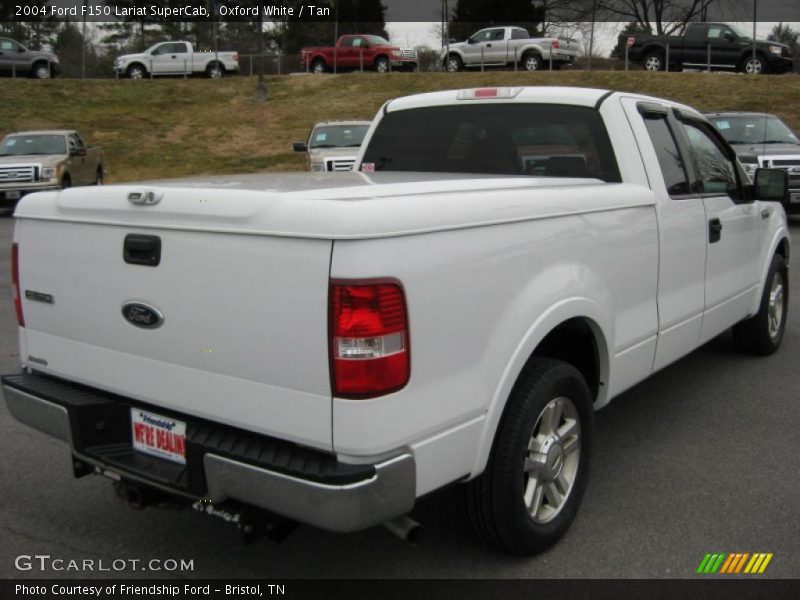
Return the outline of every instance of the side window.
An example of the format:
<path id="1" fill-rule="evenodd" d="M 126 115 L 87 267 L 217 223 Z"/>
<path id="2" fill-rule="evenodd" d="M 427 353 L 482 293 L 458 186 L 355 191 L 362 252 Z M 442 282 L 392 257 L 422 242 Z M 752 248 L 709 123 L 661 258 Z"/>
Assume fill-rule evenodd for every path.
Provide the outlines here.
<path id="1" fill-rule="evenodd" d="M 16 51 L 16 46 L 13 41 L 7 40 L 0 40 L 0 50 L 7 52 L 11 52 Z"/>
<path id="2" fill-rule="evenodd" d="M 76 148 L 80 148 L 84 147 L 84 144 L 81 138 L 78 134 L 70 134 L 70 141 L 73 142 Z"/>
<path id="3" fill-rule="evenodd" d="M 492 39 L 498 41 L 502 41 L 504 38 L 504 33 L 505 33 L 503 29 L 496 29 L 498 30 L 494 30 Z"/>
<path id="4" fill-rule="evenodd" d="M 728 29 L 719 25 L 710 25 L 708 32 L 708 39 L 719 39 L 723 37 L 724 33 Z"/>
<path id="5" fill-rule="evenodd" d="M 526 31 L 522 29 L 518 29 L 514 28 L 516 29 L 512 29 L 511 39 L 525 39 L 529 37 Z"/>
<path id="6" fill-rule="evenodd" d="M 354 44 L 354 38 L 350 37 L 346 38 L 344 38 L 341 43 L 342 48 L 343 47 L 352 47 Z"/>
<path id="7" fill-rule="evenodd" d="M 77 149 L 77 145 L 74 136 L 69 136 L 68 139 L 68 144 L 70 153 L 71 153 Z"/>
<path id="8" fill-rule="evenodd" d="M 172 46 L 171 52 L 174 53 L 188 53 L 188 49 L 186 44 L 184 43 L 173 43 Z"/>
<path id="9" fill-rule="evenodd" d="M 695 180 L 691 186 L 693 192 L 721 195 L 726 194 L 737 201 L 741 196 L 737 178 L 735 164 L 731 159 L 727 158 L 725 153 L 716 140 L 701 124 L 683 122 L 683 126 L 689 145 L 695 172 Z"/>
<path id="10" fill-rule="evenodd" d="M 364 40 L 361 38 L 353 38 L 352 41 L 352 47 L 361 47 L 365 45 Z"/>
<path id="11" fill-rule="evenodd" d="M 484 30 L 477 33 L 473 38 L 478 42 L 484 42 L 492 40 L 492 30 Z"/>
<path id="12" fill-rule="evenodd" d="M 668 124 L 666 118 L 645 118 L 645 124 L 647 129 L 661 168 L 667 192 L 671 196 L 679 196 L 689 194 L 690 188 L 685 166 L 674 137 Z"/>

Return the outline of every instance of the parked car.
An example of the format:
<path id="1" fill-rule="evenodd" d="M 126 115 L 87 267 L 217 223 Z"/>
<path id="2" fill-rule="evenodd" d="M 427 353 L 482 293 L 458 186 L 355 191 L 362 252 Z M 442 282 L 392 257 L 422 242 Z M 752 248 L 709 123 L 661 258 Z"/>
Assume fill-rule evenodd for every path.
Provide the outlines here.
<path id="1" fill-rule="evenodd" d="M 360 146 L 369 128 L 371 121 L 326 121 L 315 124 L 310 133 L 306 142 L 295 142 L 292 149 L 297 152 L 307 152 L 310 171 L 346 171 L 351 170 Z"/>
<path id="2" fill-rule="evenodd" d="M 0 37 L 0 73 L 8 75 L 28 76 L 40 79 L 47 79 L 57 76 L 60 71 L 60 64 L 58 56 L 52 53 L 31 50 L 10 38 Z"/>
<path id="3" fill-rule="evenodd" d="M 779 350 L 788 312 L 790 233 L 780 203 L 787 190 L 785 171 L 759 168 L 751 186 L 730 147 L 703 115 L 686 106 L 628 92 L 542 86 L 441 91 L 391 100 L 378 111 L 352 172 L 316 177 L 306 173 L 221 176 L 38 193 L 17 206 L 12 251 L 12 284 L 22 371 L 1 377 L 7 407 L 16 419 L 67 443 L 75 476 L 106 475 L 136 505 L 170 498 L 237 523 L 264 508 L 262 530 L 285 518 L 344 533 L 383 524 L 406 538 L 419 529 L 407 515 L 419 497 L 452 484 L 461 486 L 470 520 L 481 537 L 512 554 L 531 554 L 552 545 L 569 529 L 587 485 L 595 435 L 594 412 L 632 386 L 730 328 L 738 348 L 764 356 Z M 674 427 L 655 422 L 648 426 L 670 436 Z M 33 472 L 47 494 L 50 474 Z"/>
<path id="4" fill-rule="evenodd" d="M 752 179 L 757 169 L 761 167 L 779 168 L 787 171 L 789 180 L 789 196 L 783 206 L 787 213 L 800 213 L 800 137 L 775 115 L 763 113 L 741 112 L 718 112 L 706 113 L 707 117 L 734 149 L 745 170 Z"/>
<path id="5" fill-rule="evenodd" d="M 416 68 L 418 59 L 416 50 L 402 48 L 377 35 L 358 34 L 341 36 L 334 47 L 306 47 L 301 49 L 301 63 L 302 67 L 315 73 L 324 73 L 335 69 L 340 71 L 348 70 L 369 69 L 383 74 L 393 69 L 399 70 L 412 71 Z"/>
<path id="6" fill-rule="evenodd" d="M 486 28 L 477 32 L 464 42 L 452 43 L 442 50 L 441 58 L 444 68 L 448 71 L 459 71 L 466 68 L 473 68 L 514 65 L 516 61 L 524 70 L 535 71 L 550 67 L 551 58 L 554 70 L 575 62 L 579 50 L 577 43 L 565 38 L 551 37 L 532 38 L 524 28 L 507 26 Z"/>
<path id="7" fill-rule="evenodd" d="M 118 76 L 133 79 L 142 79 L 150 76 L 179 75 L 204 75 L 210 78 L 220 78 L 229 73 L 236 73 L 239 69 L 239 53 L 235 51 L 195 51 L 191 41 L 169 41 L 156 44 L 141 53 L 122 55 L 115 60 L 114 71 Z"/>
<path id="8" fill-rule="evenodd" d="M 624 48 L 627 44 L 629 61 L 642 64 L 644 69 L 652 71 L 663 71 L 667 66 L 667 48 L 669 51 L 669 69 L 696 68 L 745 72 L 753 74 L 782 73 L 793 70 L 793 61 L 790 47 L 777 42 L 757 39 L 755 43 L 756 52 L 754 57 L 752 36 L 733 25 L 722 23 L 689 23 L 683 36 L 637 34 L 629 36 L 621 35 L 619 39 L 619 47 Z"/>
<path id="9" fill-rule="evenodd" d="M 79 134 L 71 130 L 21 132 L 8 134 L 0 142 L 0 208 L 7 209 L 13 207 L 22 196 L 33 192 L 78 186 L 102 184 L 104 176 L 104 157 L 101 147 L 87 147 Z"/>

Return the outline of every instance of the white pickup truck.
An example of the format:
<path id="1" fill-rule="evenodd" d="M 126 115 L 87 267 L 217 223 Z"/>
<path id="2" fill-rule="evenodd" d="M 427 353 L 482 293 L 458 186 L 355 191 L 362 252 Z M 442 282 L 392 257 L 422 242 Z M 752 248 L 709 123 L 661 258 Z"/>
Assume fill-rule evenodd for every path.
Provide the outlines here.
<path id="1" fill-rule="evenodd" d="M 761 168 L 752 186 L 727 143 L 700 113 L 683 105 L 630 93 L 575 88 L 543 87 L 444 91 L 387 101 L 375 118 L 356 162 L 357 172 L 216 177 L 34 193 L 17 206 L 11 262 L 22 371 L 2 377 L 3 393 L 12 416 L 69 444 L 76 476 L 97 472 L 116 480 L 135 502 L 162 493 L 211 507 L 249 506 L 333 531 L 350 532 L 385 523 L 410 535 L 417 530 L 406 516 L 419 497 L 455 482 L 462 484 L 477 533 L 510 553 L 527 554 L 547 548 L 569 528 L 587 484 L 594 436 L 593 413 L 620 393 L 731 327 L 740 349 L 767 355 L 780 347 L 787 315 L 789 238 L 781 201 L 787 193 L 786 172 Z"/>
<path id="2" fill-rule="evenodd" d="M 565 38 L 551 37 L 532 38 L 524 28 L 507 26 L 486 28 L 477 32 L 465 41 L 452 43 L 442 50 L 441 56 L 442 64 L 447 71 L 455 72 L 468 68 L 477 68 L 516 65 L 528 71 L 535 71 L 543 69 L 559 69 L 564 65 L 572 64 L 578 55 L 579 47 L 574 41 Z"/>
<path id="3" fill-rule="evenodd" d="M 170 41 L 155 44 L 142 53 L 122 55 L 115 59 L 114 71 L 118 77 L 127 77 L 131 79 L 141 79 L 152 76 L 179 75 L 204 75 L 209 78 L 217 79 L 239 70 L 239 53 L 235 51 L 196 51 L 189 41 Z"/>

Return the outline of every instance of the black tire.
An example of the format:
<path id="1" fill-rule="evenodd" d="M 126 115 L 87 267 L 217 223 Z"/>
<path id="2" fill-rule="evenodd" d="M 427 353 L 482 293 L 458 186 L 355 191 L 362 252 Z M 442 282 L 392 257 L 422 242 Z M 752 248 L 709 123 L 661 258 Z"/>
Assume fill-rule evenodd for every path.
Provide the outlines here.
<path id="1" fill-rule="evenodd" d="M 329 70 L 325 62 L 322 58 L 318 58 L 313 61 L 311 67 L 311 71 L 318 74 L 325 73 Z"/>
<path id="2" fill-rule="evenodd" d="M 777 254 L 773 256 L 762 295 L 758 313 L 752 317 L 740 322 L 733 327 L 734 342 L 740 351 L 761 355 L 768 355 L 774 353 L 780 346 L 784 335 L 788 310 L 789 293 L 788 270 L 784 259 L 781 255 Z M 780 290 L 776 290 L 776 285 L 780 285 Z M 779 310 L 780 316 L 775 314 Z M 779 321 L 776 326 L 775 319 Z"/>
<path id="3" fill-rule="evenodd" d="M 759 75 L 762 74 L 766 74 L 768 71 L 767 65 L 765 60 L 761 55 L 756 55 L 755 59 L 750 55 L 744 57 L 740 65 L 740 69 L 743 73 Z"/>
<path id="4" fill-rule="evenodd" d="M 138 80 L 143 79 L 148 77 L 148 73 L 145 67 L 138 63 L 134 63 L 127 68 L 126 72 L 126 76 L 130 79 Z"/>
<path id="5" fill-rule="evenodd" d="M 100 186 L 98 185 L 103 185 L 104 179 L 104 172 L 102 166 L 98 166 L 96 174 L 96 178 L 94 184 L 95 185 Z"/>
<path id="6" fill-rule="evenodd" d="M 664 71 L 665 60 L 661 52 L 655 51 L 650 51 L 645 57 L 643 61 L 643 69 L 649 71 Z"/>
<path id="7" fill-rule="evenodd" d="M 382 56 L 376 59 L 374 63 L 374 70 L 379 73 L 386 73 L 390 72 L 391 68 L 391 64 L 388 57 Z"/>
<path id="8" fill-rule="evenodd" d="M 207 66 L 205 74 L 207 78 L 212 79 L 220 79 L 224 77 L 225 73 L 225 69 L 222 64 L 217 62 L 213 62 Z"/>
<path id="9" fill-rule="evenodd" d="M 521 62 L 521 67 L 525 70 L 533 72 L 542 70 L 543 66 L 543 62 L 542 58 L 538 54 L 532 53 L 527 53 L 522 56 Z"/>
<path id="10" fill-rule="evenodd" d="M 594 431 L 594 415 L 590 391 L 581 373 L 568 363 L 545 358 L 537 358 L 528 366 L 512 392 L 497 431 L 488 465 L 484 473 L 464 486 L 466 510 L 469 520 L 478 537 L 511 554 L 530 555 L 545 550 L 562 537 L 574 519 L 587 484 Z M 572 411 L 564 410 L 563 415 L 572 414 L 578 423 L 578 447 L 569 454 L 569 436 L 564 436 L 558 443 L 565 442 L 557 475 L 567 468 L 569 457 L 577 456 L 573 479 L 564 496 L 563 504 L 550 518 L 535 520 L 526 504 L 525 494 L 531 484 L 530 477 L 525 473 L 534 432 L 541 430 L 546 407 L 565 398 L 572 403 Z M 559 457 L 553 445 L 546 446 L 552 450 L 543 456 L 541 465 L 557 466 Z M 541 510 L 546 510 L 550 501 L 545 490 L 540 496 Z M 548 477 L 541 473 L 542 489 L 548 487 Z M 556 426 L 556 431 L 564 431 L 568 423 L 565 419 L 564 425 Z"/>
<path id="11" fill-rule="evenodd" d="M 456 54 L 451 53 L 445 61 L 444 66 L 445 71 L 450 72 L 458 72 L 463 70 L 464 68 L 463 60 Z"/>
<path id="12" fill-rule="evenodd" d="M 48 79 L 52 78 L 52 71 L 51 67 L 49 63 L 45 61 L 39 61 L 34 64 L 31 69 L 31 77 L 38 79 Z"/>
<path id="13" fill-rule="evenodd" d="M 61 181 L 60 187 L 62 190 L 71 187 L 71 178 L 69 174 L 64 174 Z"/>

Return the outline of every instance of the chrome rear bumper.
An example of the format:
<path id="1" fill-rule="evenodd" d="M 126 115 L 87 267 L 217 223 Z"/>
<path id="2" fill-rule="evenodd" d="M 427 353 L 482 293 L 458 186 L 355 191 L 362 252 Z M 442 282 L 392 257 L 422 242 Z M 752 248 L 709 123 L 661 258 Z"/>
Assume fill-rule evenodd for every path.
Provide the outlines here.
<path id="1" fill-rule="evenodd" d="M 375 462 L 367 478 L 340 484 L 320 482 L 225 457 L 208 450 L 202 456 L 202 470 L 205 476 L 206 494 L 201 498 L 216 503 L 232 500 L 259 507 L 289 518 L 335 532 L 353 532 L 384 523 L 409 512 L 415 504 L 416 478 L 415 461 L 410 453 L 401 453 L 391 458 Z M 96 467 L 98 472 L 114 475 L 182 496 L 199 499 L 198 495 L 148 478 L 147 472 L 126 470 L 118 465 L 109 464 L 81 448 L 76 448 L 77 443 L 73 436 L 75 415 L 71 421 L 69 404 L 63 404 L 52 398 L 44 398 L 20 389 L 8 378 L 3 379 L 2 389 L 9 411 L 18 421 L 66 443 L 80 460 Z"/>

